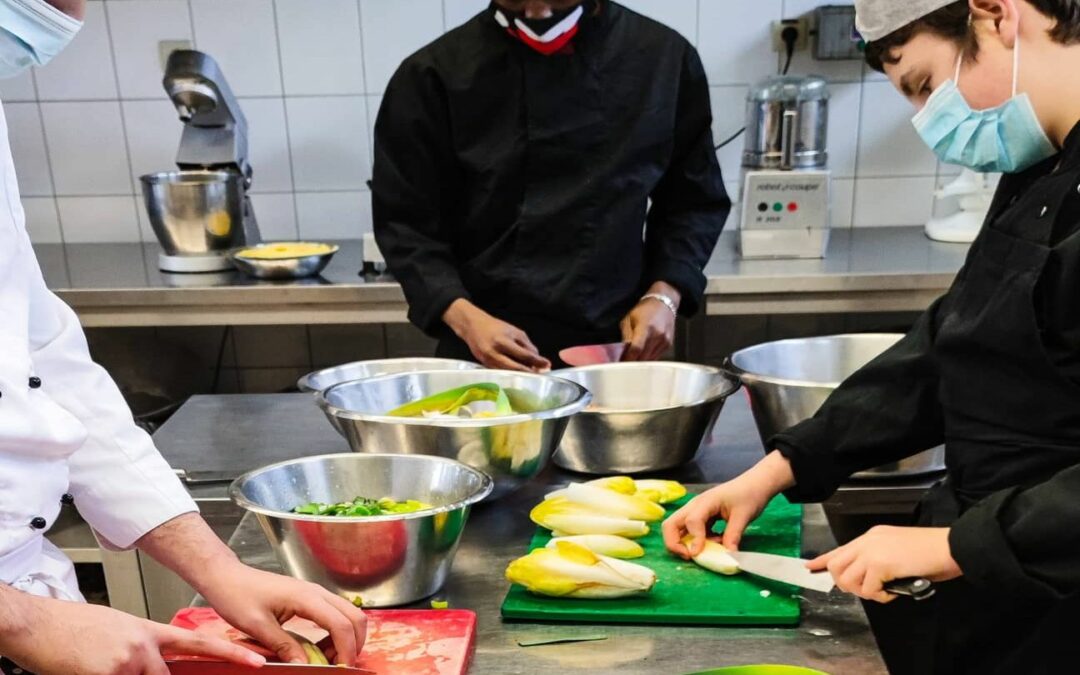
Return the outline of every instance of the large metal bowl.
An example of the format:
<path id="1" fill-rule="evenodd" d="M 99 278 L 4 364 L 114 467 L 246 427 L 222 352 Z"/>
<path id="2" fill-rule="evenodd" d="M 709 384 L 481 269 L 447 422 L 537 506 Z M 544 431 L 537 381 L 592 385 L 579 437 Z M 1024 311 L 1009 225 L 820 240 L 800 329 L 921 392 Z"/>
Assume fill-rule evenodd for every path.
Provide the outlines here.
<path id="1" fill-rule="evenodd" d="M 479 364 L 461 360 L 437 358 L 413 358 L 409 357 L 359 361 L 349 363 L 320 370 L 305 375 L 298 380 L 297 386 L 301 391 L 317 393 L 337 384 L 391 374 L 432 370 L 475 370 L 483 368 Z"/>
<path id="2" fill-rule="evenodd" d="M 569 418 L 586 407 L 591 399 L 590 393 L 578 384 L 552 376 L 488 370 L 480 371 L 441 370 L 396 374 L 343 383 L 329 388 L 318 395 L 318 403 L 343 431 L 354 452 L 436 455 L 459 460 L 490 475 L 496 483 L 491 498 L 503 497 L 528 482 L 547 466 L 564 433 Z M 407 403 L 451 389 L 482 382 L 494 383 L 505 389 L 515 410 L 528 411 L 506 417 L 470 419 L 405 418 L 386 416 L 388 411 Z"/>
<path id="3" fill-rule="evenodd" d="M 651 362 L 606 364 L 558 371 L 556 375 L 581 384 L 593 394 L 593 404 L 572 419 L 554 461 L 561 468 L 591 474 L 639 473 L 664 470 L 684 464 L 694 459 L 704 439 L 713 427 L 727 397 L 739 389 L 739 381 L 718 369 L 685 363 Z"/>
<path id="4" fill-rule="evenodd" d="M 741 350 L 730 357 L 731 369 L 740 376 L 749 393 L 753 412 L 763 443 L 767 443 L 775 435 L 813 416 L 838 386 L 855 372 L 894 345 L 903 337 L 899 334 L 864 334 L 860 335 L 843 335 L 771 342 Z M 944 470 L 944 448 L 934 448 L 903 460 L 856 474 L 857 478 L 888 478 L 929 473 Z"/>
<path id="5" fill-rule="evenodd" d="M 472 505 L 487 497 L 494 485 L 489 477 L 456 461 L 435 457 L 346 453 L 311 457 L 271 465 L 241 476 L 231 485 L 230 496 L 240 507 L 255 513 L 279 561 L 290 575 L 318 584 L 351 600 L 359 597 L 365 607 L 394 606 L 413 602 L 436 593 L 445 582 Z M 432 505 L 434 509 L 408 514 L 362 518 L 319 517 L 291 513 L 295 507 L 310 502 L 333 503 L 352 500 L 358 496 L 373 498 L 415 499 Z"/>

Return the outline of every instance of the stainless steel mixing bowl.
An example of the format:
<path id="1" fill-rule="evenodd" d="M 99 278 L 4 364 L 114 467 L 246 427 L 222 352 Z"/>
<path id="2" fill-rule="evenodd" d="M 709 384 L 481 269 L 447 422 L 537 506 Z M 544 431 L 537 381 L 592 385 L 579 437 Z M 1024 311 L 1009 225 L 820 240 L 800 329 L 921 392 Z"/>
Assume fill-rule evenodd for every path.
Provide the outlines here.
<path id="1" fill-rule="evenodd" d="M 289 575 L 319 584 L 351 600 L 360 597 L 365 607 L 394 606 L 413 602 L 436 593 L 445 582 L 472 505 L 486 498 L 494 485 L 489 477 L 456 461 L 435 457 L 346 453 L 311 457 L 271 465 L 241 476 L 231 486 L 230 495 L 238 505 L 256 515 L 279 561 Z M 415 499 L 434 506 L 432 510 L 389 516 L 349 518 L 292 514 L 294 507 L 311 502 L 334 503 L 352 500 L 359 496 L 374 498 Z"/>
<path id="2" fill-rule="evenodd" d="M 749 393 L 755 420 L 764 444 L 777 434 L 813 416 L 840 383 L 902 339 L 901 334 L 863 334 L 859 335 L 843 335 L 771 342 L 741 350 L 730 357 L 730 367 L 741 378 Z M 944 448 L 934 448 L 900 461 L 856 474 L 856 478 L 886 478 L 929 473 L 944 470 Z"/>
<path id="3" fill-rule="evenodd" d="M 558 371 L 556 375 L 581 384 L 593 394 L 593 404 L 572 419 L 554 461 L 560 467 L 579 472 L 595 474 L 636 473 L 664 470 L 687 463 L 694 458 L 707 434 L 711 431 L 727 397 L 739 389 L 738 381 L 718 369 L 685 363 L 651 362 L 647 363 L 614 363 Z"/>
<path id="4" fill-rule="evenodd" d="M 462 360 L 435 358 L 393 358 L 373 360 L 357 361 L 312 372 L 300 378 L 296 385 L 303 392 L 320 392 L 334 385 L 350 381 L 370 378 L 383 375 L 430 370 L 474 370 L 482 368 L 479 364 Z"/>
<path id="5" fill-rule="evenodd" d="M 490 475 L 495 483 L 492 499 L 504 496 L 525 484 L 547 466 L 564 433 L 569 418 L 586 407 L 591 399 L 589 392 L 576 383 L 551 376 L 498 371 L 440 370 L 395 374 L 344 383 L 330 387 L 318 395 L 318 403 L 345 433 L 351 447 L 356 452 L 432 455 L 459 460 Z M 499 418 L 453 419 L 388 417 L 387 412 L 406 403 L 455 388 L 483 382 L 498 384 L 506 391 L 517 414 Z"/>
<path id="6" fill-rule="evenodd" d="M 254 278 L 270 280 L 299 279 L 318 275 L 328 264 L 340 247 L 336 245 L 326 244 L 330 248 L 324 252 L 280 258 L 257 258 L 244 254 L 249 251 L 274 247 L 283 242 L 266 242 L 257 245 L 238 248 L 230 252 L 229 257 L 232 263 L 241 271 Z M 311 242 L 294 242 L 298 243 L 313 243 Z"/>
<path id="7" fill-rule="evenodd" d="M 140 181 L 151 226 L 167 255 L 172 256 L 216 253 L 224 255 L 231 249 L 246 244 L 243 223 L 244 204 L 244 177 L 235 172 L 223 171 L 172 171 L 141 176 Z"/>

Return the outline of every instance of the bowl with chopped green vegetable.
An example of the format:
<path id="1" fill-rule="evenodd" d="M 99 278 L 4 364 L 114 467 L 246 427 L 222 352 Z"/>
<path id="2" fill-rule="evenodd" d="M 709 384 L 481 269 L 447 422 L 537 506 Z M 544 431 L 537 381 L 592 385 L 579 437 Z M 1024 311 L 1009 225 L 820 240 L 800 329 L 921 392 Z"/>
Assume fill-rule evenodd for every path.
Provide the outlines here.
<path id="1" fill-rule="evenodd" d="M 288 574 L 320 585 L 366 607 L 400 606 L 435 594 L 445 582 L 472 505 L 488 497 L 494 482 L 484 473 L 451 459 L 427 456 L 346 453 L 303 458 L 271 465 L 243 475 L 232 484 L 229 495 L 239 506 L 255 514 L 276 555 Z"/>
<path id="2" fill-rule="evenodd" d="M 326 389 L 318 395 L 318 404 L 344 434 L 355 452 L 396 453 L 412 455 L 431 455 L 454 459 L 487 473 L 494 481 L 493 500 L 515 491 L 546 468 L 561 440 L 571 417 L 587 407 L 592 395 L 580 384 L 554 376 L 503 371 L 433 370 L 395 374 L 344 383 Z"/>

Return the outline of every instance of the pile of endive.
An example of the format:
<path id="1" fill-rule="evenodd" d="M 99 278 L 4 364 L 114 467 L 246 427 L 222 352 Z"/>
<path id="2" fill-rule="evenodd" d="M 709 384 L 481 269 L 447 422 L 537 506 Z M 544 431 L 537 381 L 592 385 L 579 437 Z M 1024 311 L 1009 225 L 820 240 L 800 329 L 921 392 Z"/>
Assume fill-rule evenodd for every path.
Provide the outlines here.
<path id="1" fill-rule="evenodd" d="M 589 599 L 606 599 L 624 597 L 650 591 L 657 581 L 655 573 L 647 567 L 626 561 L 646 555 L 644 548 L 634 540 L 649 534 L 651 523 L 659 523 L 667 513 L 663 505 L 677 501 L 687 494 L 685 487 L 675 481 L 659 480 L 634 480 L 623 475 L 570 485 L 547 495 L 530 513 L 530 518 L 540 526 L 551 530 L 553 536 L 546 548 L 538 549 L 510 563 L 505 576 L 533 593 L 550 596 Z M 737 571 L 733 561 L 718 544 L 712 544 L 695 560 L 704 567 L 727 575 Z"/>

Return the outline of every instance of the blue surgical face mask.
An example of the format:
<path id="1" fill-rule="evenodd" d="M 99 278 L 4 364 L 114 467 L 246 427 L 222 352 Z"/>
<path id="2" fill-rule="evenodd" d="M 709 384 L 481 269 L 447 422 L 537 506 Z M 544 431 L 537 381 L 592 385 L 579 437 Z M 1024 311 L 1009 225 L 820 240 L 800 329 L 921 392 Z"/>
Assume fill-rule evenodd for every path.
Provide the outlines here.
<path id="1" fill-rule="evenodd" d="M 0 0 L 0 78 L 13 77 L 29 67 L 44 65 L 69 44 L 83 24 L 42 0 Z"/>
<path id="2" fill-rule="evenodd" d="M 942 162 L 959 165 L 984 173 L 996 172 L 1011 173 L 1020 172 L 1054 155 L 1057 151 L 1040 124 L 1029 97 L 1025 94 L 1017 94 L 1017 77 L 1019 62 L 1020 44 L 1018 39 L 1014 49 L 1012 97 L 1000 106 L 982 111 L 973 110 L 958 89 L 959 73 L 963 55 L 958 62 L 954 79 L 946 82 L 933 92 L 926 105 L 912 120 L 917 132 Z"/>

